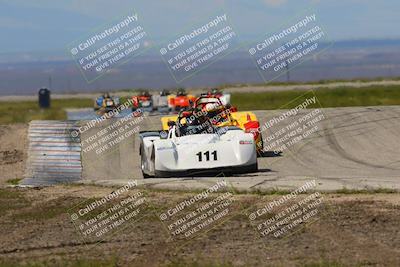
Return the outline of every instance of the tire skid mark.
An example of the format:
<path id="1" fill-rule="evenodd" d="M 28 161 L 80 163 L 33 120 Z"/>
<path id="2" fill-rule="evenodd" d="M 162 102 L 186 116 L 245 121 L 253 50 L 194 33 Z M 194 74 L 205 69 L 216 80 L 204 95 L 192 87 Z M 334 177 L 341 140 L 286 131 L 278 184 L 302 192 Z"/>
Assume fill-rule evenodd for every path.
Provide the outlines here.
<path id="1" fill-rule="evenodd" d="M 326 136 L 329 142 L 328 141 L 329 146 L 341 156 L 346 159 L 359 164 L 374 168 L 397 170 L 396 168 L 391 168 L 384 165 L 380 165 L 371 163 L 357 158 L 348 153 L 339 143 L 335 135 L 331 129 L 326 129 L 327 134 Z"/>

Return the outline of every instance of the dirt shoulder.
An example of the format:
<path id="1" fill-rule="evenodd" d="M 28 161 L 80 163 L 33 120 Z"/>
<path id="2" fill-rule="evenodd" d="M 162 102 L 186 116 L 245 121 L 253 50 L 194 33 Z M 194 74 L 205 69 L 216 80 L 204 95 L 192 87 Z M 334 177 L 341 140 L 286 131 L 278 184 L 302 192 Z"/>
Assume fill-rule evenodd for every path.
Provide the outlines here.
<path id="1" fill-rule="evenodd" d="M 15 179 L 19 179 L 23 178 L 24 173 L 27 149 L 28 144 L 27 141 L 28 124 L 13 124 L 11 125 L 0 125 L 0 185 L 4 185 L 9 181 Z"/>
<path id="2" fill-rule="evenodd" d="M 234 195 L 239 208 L 233 210 L 232 216 L 197 236 L 183 242 L 170 240 L 169 232 L 156 214 L 190 197 L 195 193 L 156 191 L 146 190 L 145 195 L 151 206 L 144 210 L 146 216 L 108 235 L 103 239 L 90 242 L 78 233 L 67 212 L 84 201 L 92 201 L 113 192 L 115 188 L 88 186 L 56 186 L 40 189 L 4 188 L 0 190 L 0 206 L 2 210 L 0 234 L 0 266 L 16 263 L 43 263 L 47 266 L 92 266 L 87 263 L 99 266 L 366 266 L 400 266 L 400 240 L 398 223 L 400 219 L 400 194 L 323 194 L 324 206 L 321 211 L 321 217 L 312 224 L 301 224 L 293 234 L 280 238 L 260 238 L 260 234 L 251 226 L 246 211 L 260 201 L 272 201 L 280 199 L 281 195 L 262 196 L 258 195 Z M 126 197 L 135 195 L 138 189 L 133 189 Z"/>

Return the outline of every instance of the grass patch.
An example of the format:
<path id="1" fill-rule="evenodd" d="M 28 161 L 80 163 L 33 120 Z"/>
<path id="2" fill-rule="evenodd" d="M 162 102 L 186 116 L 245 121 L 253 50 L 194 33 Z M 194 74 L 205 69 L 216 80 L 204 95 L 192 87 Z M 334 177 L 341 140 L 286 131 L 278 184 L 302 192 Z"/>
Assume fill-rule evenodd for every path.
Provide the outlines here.
<path id="1" fill-rule="evenodd" d="M 345 265 L 335 261 L 320 260 L 322 261 L 312 263 L 308 263 L 301 266 L 308 267 L 340 267 L 345 266 Z M 362 266 L 360 265 L 355 265 L 358 266 Z"/>
<path id="2" fill-rule="evenodd" d="M 164 266 L 169 267 L 229 267 L 234 266 L 233 264 L 229 263 L 216 263 L 204 261 L 196 261 L 190 262 L 185 260 L 179 259 L 175 259 L 170 263 Z"/>
<path id="3" fill-rule="evenodd" d="M 43 221 L 51 219 L 56 218 L 63 215 L 67 215 L 69 209 L 83 200 L 83 199 L 75 197 L 65 196 L 59 198 L 44 202 L 39 202 L 36 206 L 31 206 L 30 203 L 26 203 L 23 207 L 17 210 L 12 216 L 13 219 L 19 221 Z"/>
<path id="4" fill-rule="evenodd" d="M 298 85 L 324 85 L 338 83 L 346 83 L 357 82 L 366 83 L 370 82 L 393 81 L 399 81 L 400 77 L 377 77 L 371 78 L 359 77 L 361 78 L 345 79 L 324 79 L 313 81 L 271 81 L 266 84 L 264 83 L 259 83 L 229 84 L 231 83 L 223 84 L 217 88 L 221 89 L 232 88 L 254 87 L 275 86 Z"/>
<path id="5" fill-rule="evenodd" d="M 350 195 L 355 194 L 396 194 L 400 192 L 394 189 L 383 188 L 365 189 L 351 189 L 343 188 L 343 189 L 324 192 L 322 192 L 324 195 L 337 194 L 346 194 Z M 239 191 L 235 193 L 237 194 L 248 195 L 271 196 L 278 196 L 287 195 L 291 193 L 293 191 L 285 190 L 281 190 L 277 188 L 271 188 L 273 189 L 261 190 L 263 189 L 258 189 L 250 191 Z M 305 194 L 306 195 L 315 192 L 319 192 L 321 191 L 315 190 L 310 190 L 308 191 L 299 193 L 299 195 Z"/>
<path id="6" fill-rule="evenodd" d="M 264 189 L 254 189 L 249 191 L 245 190 L 238 190 L 234 189 L 230 190 L 222 190 L 215 193 L 211 193 L 210 196 L 217 196 L 225 192 L 231 192 L 237 195 L 243 195 L 266 196 L 281 196 L 290 194 L 293 190 L 280 189 L 276 187 L 272 188 Z M 342 188 L 342 189 L 330 191 L 321 192 L 326 195 L 333 194 L 395 194 L 400 193 L 398 190 L 386 188 L 360 189 L 352 189 Z M 198 194 L 204 191 L 204 189 L 188 189 L 184 188 L 180 189 L 173 189 L 153 188 L 139 187 L 154 195 L 166 193 L 167 195 L 172 193 L 176 196 L 179 195 L 183 198 L 188 197 L 194 194 Z M 310 191 L 298 193 L 301 195 L 305 195 L 319 191 L 317 190 L 308 190 Z M 164 206 L 159 208 L 164 210 Z"/>
<path id="7" fill-rule="evenodd" d="M 345 87 L 333 89 L 320 89 L 314 91 L 322 107 L 340 107 L 363 106 L 396 105 L 400 105 L 400 86 L 396 85 L 394 86 L 374 86 L 362 88 L 347 88 Z M 233 93 L 231 101 L 234 106 L 238 107 L 239 110 L 262 110 L 266 109 L 271 110 L 278 109 L 290 102 L 294 99 L 305 94 L 306 92 L 302 90 L 288 90 L 290 91 L 250 93 Z"/>
<path id="8" fill-rule="evenodd" d="M 0 189 L 0 209 L 3 213 L 4 212 L 12 210 L 17 210 L 26 206 L 29 204 L 28 202 L 20 191 L 16 190 L 17 189 L 3 188 L 5 189 Z"/>
<path id="9" fill-rule="evenodd" d="M 66 113 L 64 110 L 66 108 L 76 108 L 93 107 L 93 99 L 58 99 L 56 100 L 52 100 L 51 104 L 51 108 L 47 109 L 40 109 L 36 101 L 6 102 L 0 103 L 0 124 L 22 123 L 26 123 L 32 120 L 64 120 L 67 118 Z"/>
<path id="10" fill-rule="evenodd" d="M 246 193 L 246 191 L 243 192 L 239 192 L 240 195 L 240 193 L 244 194 L 250 194 L 264 196 L 274 196 L 274 195 L 278 196 L 287 195 L 291 193 L 291 191 L 287 190 L 281 190 L 277 188 L 272 188 L 270 189 L 265 190 L 257 189 L 253 190 L 248 193 Z"/>
<path id="11" fill-rule="evenodd" d="M 119 266 L 115 260 L 107 260 L 85 259 L 80 259 L 72 260 L 67 259 L 63 260 L 55 260 L 41 261 L 31 262 L 33 261 L 25 262 L 4 261 L 0 261 L 0 267 L 23 267 L 21 266 L 28 267 L 98 267 L 96 266 L 103 267 L 110 267 Z"/>
<path id="12" fill-rule="evenodd" d="M 369 189 L 352 189 L 342 188 L 344 189 L 337 190 L 334 192 L 332 193 L 343 194 L 394 194 L 399 193 L 397 190 L 385 188 Z"/>
<path id="13" fill-rule="evenodd" d="M 332 89 L 320 89 L 314 91 L 322 107 L 340 107 L 363 106 L 396 105 L 400 105 L 400 85 L 394 85 L 392 86 L 373 86 L 362 88 L 354 88 L 344 87 Z M 56 99 L 51 102 L 51 108 L 43 110 L 39 108 L 37 101 L 7 102 L 2 102 L 0 106 L 0 124 L 22 123 L 26 123 L 32 120 L 66 120 L 66 115 L 65 108 L 87 108 L 93 106 L 93 99 Z M 233 105 L 238 107 L 239 110 L 271 110 L 278 109 L 290 102 L 294 99 L 305 94 L 305 90 L 289 90 L 287 91 L 251 93 L 233 93 L 231 101 Z M 126 101 L 126 96 L 120 101 L 122 102 Z"/>
<path id="14" fill-rule="evenodd" d="M 16 178 L 14 179 L 10 179 L 6 181 L 8 184 L 13 185 L 18 185 L 19 183 L 22 179 L 20 178 Z"/>

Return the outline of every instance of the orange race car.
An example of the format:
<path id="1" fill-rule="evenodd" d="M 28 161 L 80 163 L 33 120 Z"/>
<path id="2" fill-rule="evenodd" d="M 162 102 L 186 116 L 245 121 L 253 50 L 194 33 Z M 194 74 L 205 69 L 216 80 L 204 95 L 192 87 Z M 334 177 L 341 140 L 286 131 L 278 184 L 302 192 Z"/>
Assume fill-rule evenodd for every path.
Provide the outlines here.
<path id="1" fill-rule="evenodd" d="M 133 96 L 132 97 L 132 111 L 134 111 L 140 108 L 142 111 L 151 112 L 153 109 L 153 105 L 152 98 L 151 94 L 147 91 L 143 91 L 138 94 L 139 95 Z"/>
<path id="2" fill-rule="evenodd" d="M 185 90 L 183 89 L 179 89 L 176 95 L 169 95 L 168 98 L 168 102 L 170 107 L 175 111 L 179 111 L 183 109 L 187 109 L 191 107 L 193 102 L 197 99 L 196 98 L 194 95 L 187 94 Z"/>

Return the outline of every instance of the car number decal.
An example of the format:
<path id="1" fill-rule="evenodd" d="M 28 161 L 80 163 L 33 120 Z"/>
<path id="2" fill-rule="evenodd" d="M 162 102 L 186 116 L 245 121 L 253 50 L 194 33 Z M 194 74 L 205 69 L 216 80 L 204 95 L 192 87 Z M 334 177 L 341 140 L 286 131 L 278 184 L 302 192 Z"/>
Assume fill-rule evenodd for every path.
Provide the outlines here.
<path id="1" fill-rule="evenodd" d="M 210 161 L 210 153 L 211 154 L 212 155 L 212 159 L 211 160 L 216 161 L 218 160 L 217 153 L 217 151 L 215 150 L 211 152 L 209 151 L 203 152 L 199 152 L 195 155 L 199 158 L 198 159 L 199 162 L 203 161 L 203 154 L 205 157 L 205 161 Z"/>

